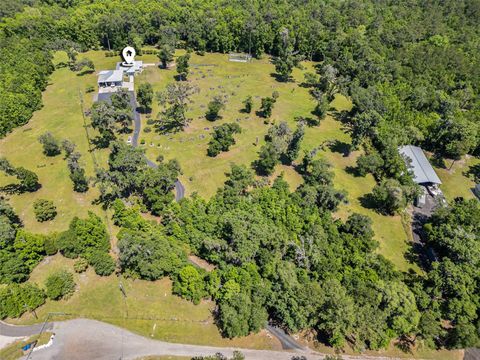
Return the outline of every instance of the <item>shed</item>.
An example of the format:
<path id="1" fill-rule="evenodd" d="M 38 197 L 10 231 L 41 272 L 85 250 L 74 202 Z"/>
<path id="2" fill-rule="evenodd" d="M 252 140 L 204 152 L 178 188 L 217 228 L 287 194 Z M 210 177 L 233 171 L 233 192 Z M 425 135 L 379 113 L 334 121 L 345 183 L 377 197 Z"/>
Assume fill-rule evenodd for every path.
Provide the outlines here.
<path id="1" fill-rule="evenodd" d="M 117 86 L 122 86 L 123 78 L 123 71 L 121 70 L 103 70 L 105 71 L 100 71 L 98 77 L 98 84 L 100 87 Z"/>
<path id="2" fill-rule="evenodd" d="M 404 158 L 406 162 L 408 167 L 413 171 L 413 180 L 418 184 L 428 185 L 429 184 L 441 184 L 441 180 L 436 173 L 421 148 L 416 146 L 411 145 L 407 145 L 399 148 L 399 152 Z"/>

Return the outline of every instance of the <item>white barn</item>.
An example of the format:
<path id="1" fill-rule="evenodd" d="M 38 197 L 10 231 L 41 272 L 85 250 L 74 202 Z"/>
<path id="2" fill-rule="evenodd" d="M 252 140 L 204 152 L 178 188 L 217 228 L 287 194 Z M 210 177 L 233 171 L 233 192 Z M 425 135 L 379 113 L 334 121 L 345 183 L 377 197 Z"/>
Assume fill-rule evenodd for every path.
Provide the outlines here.
<path id="1" fill-rule="evenodd" d="M 105 71 L 100 71 L 98 75 L 98 84 L 99 88 L 114 87 L 121 87 L 123 83 L 123 71 L 121 70 L 103 70 Z"/>
<path id="2" fill-rule="evenodd" d="M 429 161 L 421 148 L 416 146 L 411 145 L 407 145 L 399 148 L 399 152 L 404 158 L 406 162 L 409 167 L 413 172 L 413 179 L 417 184 L 426 185 L 438 185 L 442 183 L 440 179 L 431 165 Z"/>

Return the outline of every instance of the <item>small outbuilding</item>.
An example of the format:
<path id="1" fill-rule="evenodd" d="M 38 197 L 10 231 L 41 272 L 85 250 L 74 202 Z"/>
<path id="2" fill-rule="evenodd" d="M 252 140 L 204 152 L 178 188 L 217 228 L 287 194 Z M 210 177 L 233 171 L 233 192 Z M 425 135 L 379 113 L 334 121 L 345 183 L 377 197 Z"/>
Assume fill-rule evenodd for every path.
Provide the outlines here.
<path id="1" fill-rule="evenodd" d="M 100 88 L 111 87 L 121 87 L 123 82 L 123 71 L 121 70 L 103 70 L 105 71 L 100 71 L 98 75 L 98 85 Z"/>
<path id="2" fill-rule="evenodd" d="M 438 185 L 442 183 L 440 179 L 434 170 L 432 166 L 421 148 L 416 146 L 411 145 L 407 145 L 399 148 L 399 152 L 404 158 L 406 162 L 408 167 L 412 170 L 413 174 L 413 180 L 418 184 L 427 186 L 428 185 Z"/>

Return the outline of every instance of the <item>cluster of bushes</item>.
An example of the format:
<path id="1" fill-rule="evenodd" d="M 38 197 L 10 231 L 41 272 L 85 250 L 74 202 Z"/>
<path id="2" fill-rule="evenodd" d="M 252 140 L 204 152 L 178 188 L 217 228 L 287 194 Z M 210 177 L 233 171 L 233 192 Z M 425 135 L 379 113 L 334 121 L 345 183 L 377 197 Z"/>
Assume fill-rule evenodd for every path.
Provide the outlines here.
<path id="1" fill-rule="evenodd" d="M 259 174 L 266 175 L 272 174 L 276 165 L 281 162 L 286 164 L 290 164 L 298 157 L 302 140 L 305 132 L 303 125 L 300 124 L 296 130 L 292 133 L 286 122 L 281 122 L 280 124 L 271 126 L 269 129 L 266 137 L 265 138 L 267 143 L 260 148 L 259 159 L 252 164 Z"/>
<path id="2" fill-rule="evenodd" d="M 7 175 L 11 176 L 15 176 L 19 182 L 18 184 L 10 184 L 3 187 L 3 190 L 10 192 L 34 192 L 38 190 L 41 186 L 37 174 L 34 172 L 26 169 L 22 167 L 13 167 L 10 163 L 6 158 L 2 157 L 0 160 L 0 171 L 2 171 Z"/>
<path id="3" fill-rule="evenodd" d="M 76 144 L 67 139 L 62 140 L 61 142 L 53 136 L 49 131 L 39 136 L 38 140 L 43 147 L 43 154 L 50 157 L 59 155 L 63 149 L 65 154 L 65 158 L 67 161 L 67 165 L 70 172 L 70 179 L 72 180 L 74 192 L 84 192 L 88 191 L 88 181 L 85 174 L 85 169 L 80 165 L 79 161 L 81 157 L 81 154 L 75 150 Z"/>
<path id="4" fill-rule="evenodd" d="M 7 317 L 14 318 L 20 317 L 24 313 L 28 311 L 35 313 L 35 309 L 44 304 L 47 297 L 53 300 L 67 299 L 74 292 L 75 284 L 72 273 L 62 270 L 48 276 L 45 283 L 45 290 L 32 283 L 26 283 L 22 284 L 12 283 L 0 288 L 0 320 Z"/>
<path id="5" fill-rule="evenodd" d="M 83 258 L 92 266 L 98 275 L 107 276 L 113 273 L 115 269 L 115 261 L 108 253 L 110 249 L 110 244 L 108 234 L 105 225 L 100 217 L 89 211 L 87 219 L 82 219 L 75 217 L 71 222 L 68 230 L 60 234 L 55 242 L 58 249 L 65 257 L 72 258 Z"/>
<path id="6" fill-rule="evenodd" d="M 208 156 L 214 157 L 218 155 L 221 151 L 228 151 L 230 147 L 235 144 L 235 140 L 233 136 L 235 134 L 241 133 L 241 127 L 236 123 L 226 123 L 214 128 L 214 131 L 212 135 L 212 139 L 210 140 L 209 145 L 207 152 Z"/>
<path id="7" fill-rule="evenodd" d="M 97 175 L 98 179 L 103 182 L 107 190 L 101 194 L 101 200 L 107 204 L 112 203 L 116 198 L 131 199 L 135 202 L 139 202 L 143 205 L 145 209 L 156 215 L 160 214 L 164 207 L 171 202 L 174 198 L 173 190 L 180 171 L 179 163 L 174 160 L 159 163 L 156 167 L 149 167 L 144 153 L 144 149 L 139 148 L 135 148 L 123 142 L 115 142 L 110 147 L 111 151 L 108 162 L 109 168 L 100 171 Z"/>

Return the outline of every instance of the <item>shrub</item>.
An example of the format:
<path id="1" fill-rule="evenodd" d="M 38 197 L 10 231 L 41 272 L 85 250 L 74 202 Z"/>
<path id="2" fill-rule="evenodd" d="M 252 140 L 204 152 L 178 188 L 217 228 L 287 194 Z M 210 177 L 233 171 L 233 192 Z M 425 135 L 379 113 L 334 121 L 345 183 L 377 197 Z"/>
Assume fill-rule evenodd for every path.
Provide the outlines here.
<path id="1" fill-rule="evenodd" d="M 72 230 L 67 230 L 59 235 L 57 239 L 56 244 L 58 249 L 65 257 L 70 258 L 76 258 L 82 253 L 83 249 L 82 245 L 77 239 L 75 232 Z"/>
<path id="2" fill-rule="evenodd" d="M 52 274 L 48 277 L 45 284 L 46 290 L 46 294 L 50 299 L 54 300 L 58 300 L 63 298 L 67 298 L 74 292 L 75 288 L 75 283 L 73 279 L 73 275 L 67 271 L 63 270 Z"/>
<path id="3" fill-rule="evenodd" d="M 26 311 L 32 311 L 45 303 L 45 294 L 36 284 L 27 283 L 23 285 L 13 284 L 0 288 L 0 319 L 3 319 L 7 317 L 15 318 L 21 316 Z"/>
<path id="4" fill-rule="evenodd" d="M 208 109 L 206 113 L 206 118 L 211 121 L 213 121 L 219 118 L 219 112 L 223 109 L 225 108 L 225 104 L 222 98 L 218 96 L 215 96 L 213 100 L 209 102 L 208 107 Z"/>
<path id="5" fill-rule="evenodd" d="M 77 273 L 81 273 L 85 271 L 88 267 L 88 263 L 86 259 L 81 258 L 77 260 L 76 260 L 74 264 L 74 271 Z"/>
<path id="6" fill-rule="evenodd" d="M 52 201 L 44 199 L 38 199 L 34 201 L 33 205 L 35 216 L 37 221 L 42 222 L 54 219 L 56 217 L 57 213 L 56 208 Z"/>
<path id="7" fill-rule="evenodd" d="M 152 131 L 151 127 L 147 127 L 149 126 L 145 127 L 143 131 L 146 133 L 150 133 Z"/>
<path id="8" fill-rule="evenodd" d="M 115 269 L 115 262 L 111 256 L 107 253 L 99 251 L 92 251 L 88 256 L 88 263 L 93 266 L 96 274 L 102 276 L 107 276 L 113 273 Z"/>
<path id="9" fill-rule="evenodd" d="M 95 91 L 95 87 L 90 85 L 91 86 L 87 86 L 86 89 L 86 93 L 90 93 Z"/>
<path id="10" fill-rule="evenodd" d="M 146 143 L 145 139 L 141 139 L 140 144 L 143 145 Z"/>
<path id="11" fill-rule="evenodd" d="M 38 141 L 43 145 L 43 153 L 47 156 L 55 156 L 60 154 L 61 152 L 60 144 L 59 143 L 50 132 L 46 132 L 38 137 Z"/>
<path id="12" fill-rule="evenodd" d="M 45 238 L 44 245 L 45 252 L 47 256 L 55 255 L 58 251 L 58 249 L 56 245 L 56 233 L 55 235 L 51 235 Z"/>
<path id="13" fill-rule="evenodd" d="M 173 290 L 174 293 L 177 294 L 186 299 L 191 300 L 194 304 L 198 304 L 202 298 L 206 295 L 205 286 L 203 276 L 193 265 L 187 265 L 181 269 L 174 281 Z"/>

